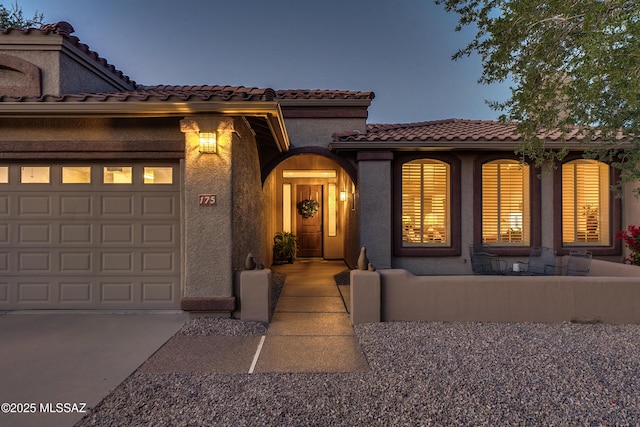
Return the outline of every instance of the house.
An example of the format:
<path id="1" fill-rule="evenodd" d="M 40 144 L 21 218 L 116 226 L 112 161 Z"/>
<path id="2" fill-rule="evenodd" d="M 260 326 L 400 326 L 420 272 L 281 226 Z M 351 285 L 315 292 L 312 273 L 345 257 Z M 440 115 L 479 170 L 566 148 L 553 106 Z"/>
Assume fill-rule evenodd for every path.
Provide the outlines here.
<path id="1" fill-rule="evenodd" d="M 522 257 L 534 246 L 552 246 L 562 253 L 572 247 L 588 247 L 597 256 L 620 261 L 623 250 L 613 234 L 638 219 L 638 204 L 627 187 L 625 200 L 615 199 L 607 186 L 617 178 L 613 168 L 572 155 L 551 175 L 538 176 L 536 168 L 522 166 L 512 152 L 518 141 L 512 124 L 463 120 L 452 120 L 396 125 L 370 125 L 365 122 L 374 93 L 336 90 L 286 90 L 222 86 L 145 86 L 137 84 L 75 37 L 71 24 L 61 22 L 36 29 L 5 29 L 0 35 L 0 310 L 33 309 L 175 309 L 230 312 L 237 306 L 233 271 L 242 269 L 248 252 L 267 266 L 273 261 L 272 238 L 277 231 L 291 231 L 299 237 L 299 256 L 343 259 L 353 268 L 361 246 L 366 244 L 371 261 L 377 268 L 400 267 L 418 274 L 471 274 L 466 246 L 483 241 L 505 256 Z M 305 199 L 320 202 L 316 215 L 305 215 L 298 207 Z"/>

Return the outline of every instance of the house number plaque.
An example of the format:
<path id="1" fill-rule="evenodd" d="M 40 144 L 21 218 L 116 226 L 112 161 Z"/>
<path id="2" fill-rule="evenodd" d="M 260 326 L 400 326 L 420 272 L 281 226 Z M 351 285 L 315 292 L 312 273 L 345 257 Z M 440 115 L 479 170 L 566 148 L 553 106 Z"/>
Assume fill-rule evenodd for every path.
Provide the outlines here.
<path id="1" fill-rule="evenodd" d="M 216 195 L 214 194 L 199 194 L 198 198 L 199 202 L 199 206 L 212 206 L 216 205 Z"/>

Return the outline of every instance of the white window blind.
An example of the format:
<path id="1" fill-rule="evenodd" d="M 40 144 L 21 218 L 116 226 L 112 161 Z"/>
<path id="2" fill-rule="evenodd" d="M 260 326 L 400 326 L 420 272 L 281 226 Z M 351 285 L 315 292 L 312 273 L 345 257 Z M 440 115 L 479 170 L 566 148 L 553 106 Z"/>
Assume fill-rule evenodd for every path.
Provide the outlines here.
<path id="1" fill-rule="evenodd" d="M 609 231 L 609 192 L 609 169 L 606 164 L 593 160 L 577 160 L 563 164 L 562 169 L 562 227 L 563 243 L 567 245 L 608 245 L 610 240 Z"/>
<path id="2" fill-rule="evenodd" d="M 402 236 L 403 246 L 450 246 L 449 194 L 450 168 L 447 163 L 429 159 L 422 159 L 403 164 L 402 169 Z"/>
<path id="3" fill-rule="evenodd" d="M 498 160 L 483 164 L 482 169 L 482 239 L 485 244 L 526 246 L 530 245 L 530 216 L 529 167 L 513 160 Z"/>

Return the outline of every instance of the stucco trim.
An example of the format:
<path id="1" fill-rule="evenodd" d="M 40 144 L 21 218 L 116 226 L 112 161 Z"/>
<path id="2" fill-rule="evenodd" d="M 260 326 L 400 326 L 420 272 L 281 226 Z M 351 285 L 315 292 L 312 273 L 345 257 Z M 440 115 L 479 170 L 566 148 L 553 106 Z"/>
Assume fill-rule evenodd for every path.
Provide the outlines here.
<path id="1" fill-rule="evenodd" d="M 263 185 L 271 172 L 279 164 L 290 157 L 302 154 L 314 154 L 322 156 L 334 161 L 341 167 L 343 168 L 355 185 L 357 185 L 357 171 L 353 164 L 343 157 L 339 156 L 325 148 L 312 146 L 310 147 L 305 147 L 293 148 L 279 156 L 263 166 L 261 172 Z"/>

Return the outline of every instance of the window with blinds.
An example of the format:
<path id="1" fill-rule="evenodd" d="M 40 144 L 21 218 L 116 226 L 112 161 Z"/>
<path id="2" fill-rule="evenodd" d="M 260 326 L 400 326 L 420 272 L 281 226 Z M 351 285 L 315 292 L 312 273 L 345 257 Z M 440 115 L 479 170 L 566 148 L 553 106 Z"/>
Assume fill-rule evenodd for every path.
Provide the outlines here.
<path id="1" fill-rule="evenodd" d="M 609 211 L 610 193 L 609 168 L 606 164 L 593 160 L 576 160 L 562 164 L 562 237 L 564 245 L 573 246 L 593 245 L 598 246 L 610 244 L 609 228 Z"/>
<path id="2" fill-rule="evenodd" d="M 521 164 L 514 160 L 497 160 L 482 164 L 482 241 L 488 245 L 513 246 L 530 246 L 530 186 L 529 179 L 530 175 L 529 166 Z"/>
<path id="3" fill-rule="evenodd" d="M 406 247 L 419 246 L 450 246 L 450 168 L 449 164 L 441 161 L 428 159 L 421 159 L 402 164 L 402 245 Z"/>

